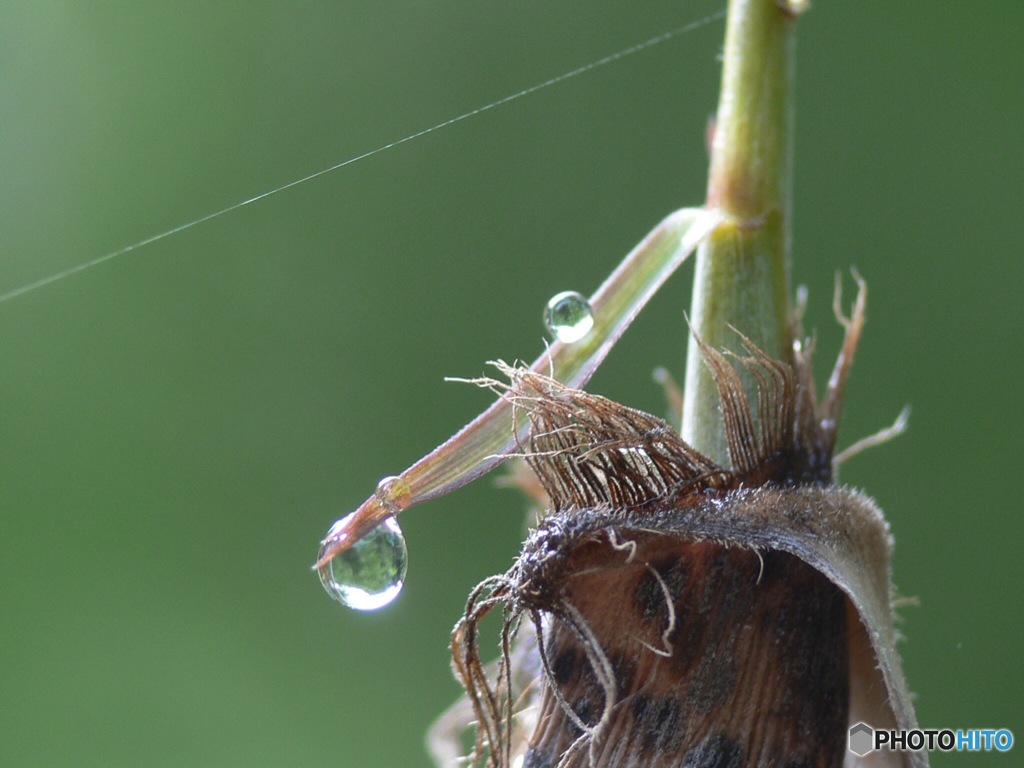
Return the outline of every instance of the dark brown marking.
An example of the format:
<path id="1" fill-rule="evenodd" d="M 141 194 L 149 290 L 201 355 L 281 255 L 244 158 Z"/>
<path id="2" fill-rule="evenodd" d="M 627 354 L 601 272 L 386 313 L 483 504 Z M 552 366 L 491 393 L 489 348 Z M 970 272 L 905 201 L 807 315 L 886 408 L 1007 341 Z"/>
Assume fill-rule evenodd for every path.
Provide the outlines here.
<path id="1" fill-rule="evenodd" d="M 649 565 L 652 570 L 646 570 L 641 576 L 637 584 L 634 599 L 644 618 L 663 617 L 667 614 L 665 588 L 673 600 L 679 599 L 691 576 L 689 562 L 671 557 Z"/>
<path id="2" fill-rule="evenodd" d="M 720 733 L 711 736 L 687 752 L 682 763 L 682 768 L 742 768 L 749 763 L 743 762 L 743 750 L 740 744 L 728 738 L 725 734 Z"/>
<path id="3" fill-rule="evenodd" d="M 552 768 L 554 764 L 551 755 L 536 748 L 531 747 L 526 751 L 522 768 Z"/>
<path id="4" fill-rule="evenodd" d="M 555 681 L 559 684 L 564 686 L 570 682 L 578 673 L 578 668 L 582 654 L 576 647 L 570 646 L 557 655 L 552 665 L 552 671 Z"/>
<path id="5" fill-rule="evenodd" d="M 679 745 L 685 735 L 680 726 L 684 718 L 679 700 L 673 696 L 649 699 L 648 697 L 635 722 L 639 731 L 642 750 L 653 753 L 661 752 L 674 753 L 678 751 Z M 634 715 L 638 714 L 634 709 Z"/>
<path id="6" fill-rule="evenodd" d="M 685 700 L 698 714 L 707 715 L 715 709 L 724 705 L 733 692 L 738 672 L 738 662 L 728 655 L 721 659 L 705 656 L 695 670 L 685 695 Z"/>

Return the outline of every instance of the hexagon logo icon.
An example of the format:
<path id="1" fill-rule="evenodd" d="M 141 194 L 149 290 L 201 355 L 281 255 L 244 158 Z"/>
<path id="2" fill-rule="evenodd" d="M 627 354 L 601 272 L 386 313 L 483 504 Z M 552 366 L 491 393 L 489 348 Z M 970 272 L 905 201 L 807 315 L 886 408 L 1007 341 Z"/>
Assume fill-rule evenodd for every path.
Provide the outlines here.
<path id="1" fill-rule="evenodd" d="M 849 750 L 858 756 L 862 757 L 873 751 L 873 729 L 861 721 L 850 728 L 849 733 Z"/>

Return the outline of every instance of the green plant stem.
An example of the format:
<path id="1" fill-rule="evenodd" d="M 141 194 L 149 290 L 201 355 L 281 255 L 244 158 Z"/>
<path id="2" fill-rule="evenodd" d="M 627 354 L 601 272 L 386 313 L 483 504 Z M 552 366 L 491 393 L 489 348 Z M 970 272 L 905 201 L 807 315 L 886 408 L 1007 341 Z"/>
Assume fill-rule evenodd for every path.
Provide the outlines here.
<path id="1" fill-rule="evenodd" d="M 729 0 L 721 95 L 713 132 L 707 206 L 723 213 L 725 220 L 698 250 L 690 321 L 694 331 L 713 347 L 739 349 L 736 328 L 772 357 L 787 359 L 791 348 L 789 328 L 790 199 L 792 154 L 792 109 L 795 20 L 804 3 L 769 0 Z M 688 443 L 723 464 L 728 460 L 717 389 L 701 357 L 700 349 L 691 337 L 687 357 L 682 433 Z M 747 395 L 756 403 L 756 384 L 742 371 Z"/>

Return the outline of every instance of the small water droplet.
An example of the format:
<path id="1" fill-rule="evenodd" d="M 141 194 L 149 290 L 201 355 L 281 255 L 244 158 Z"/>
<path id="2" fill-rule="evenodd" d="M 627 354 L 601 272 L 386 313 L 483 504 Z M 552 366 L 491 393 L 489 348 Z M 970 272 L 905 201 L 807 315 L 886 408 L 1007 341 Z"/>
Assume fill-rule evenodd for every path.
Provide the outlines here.
<path id="1" fill-rule="evenodd" d="M 557 340 L 567 343 L 572 343 L 578 341 L 587 335 L 593 327 L 594 321 L 591 306 L 585 297 L 574 291 L 564 291 L 551 298 L 544 311 L 544 322 L 548 330 Z"/>
<path id="2" fill-rule="evenodd" d="M 406 576 L 408 555 L 405 540 L 397 521 L 390 516 L 347 550 L 336 555 L 319 569 L 319 575 L 324 588 L 335 599 L 354 610 L 371 611 L 384 607 L 393 601 L 401 590 Z M 352 514 L 334 523 L 321 546 L 321 557 L 333 534 L 348 522 Z"/>
<path id="3" fill-rule="evenodd" d="M 409 482 L 399 476 L 388 476 L 380 480 L 375 490 L 374 495 L 383 507 L 391 514 L 396 514 L 408 507 L 412 497 L 412 490 Z"/>

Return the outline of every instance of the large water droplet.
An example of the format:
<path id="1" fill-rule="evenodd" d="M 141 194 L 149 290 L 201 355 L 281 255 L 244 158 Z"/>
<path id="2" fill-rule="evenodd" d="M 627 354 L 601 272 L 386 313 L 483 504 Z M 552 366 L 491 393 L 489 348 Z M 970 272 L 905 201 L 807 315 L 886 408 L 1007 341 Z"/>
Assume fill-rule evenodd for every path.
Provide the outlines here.
<path id="1" fill-rule="evenodd" d="M 374 611 L 391 603 L 401 591 L 407 571 L 407 549 L 404 537 L 396 520 L 390 516 L 347 550 L 336 555 L 319 569 L 319 575 L 324 588 L 332 597 L 350 608 L 362 611 Z M 352 514 L 334 523 L 320 549 L 321 558 L 333 534 L 348 522 Z"/>
<path id="2" fill-rule="evenodd" d="M 594 320 L 590 304 L 585 297 L 574 291 L 564 291 L 551 298 L 544 311 L 544 322 L 548 330 L 557 340 L 567 343 L 572 343 L 580 340 L 593 328 Z"/>

